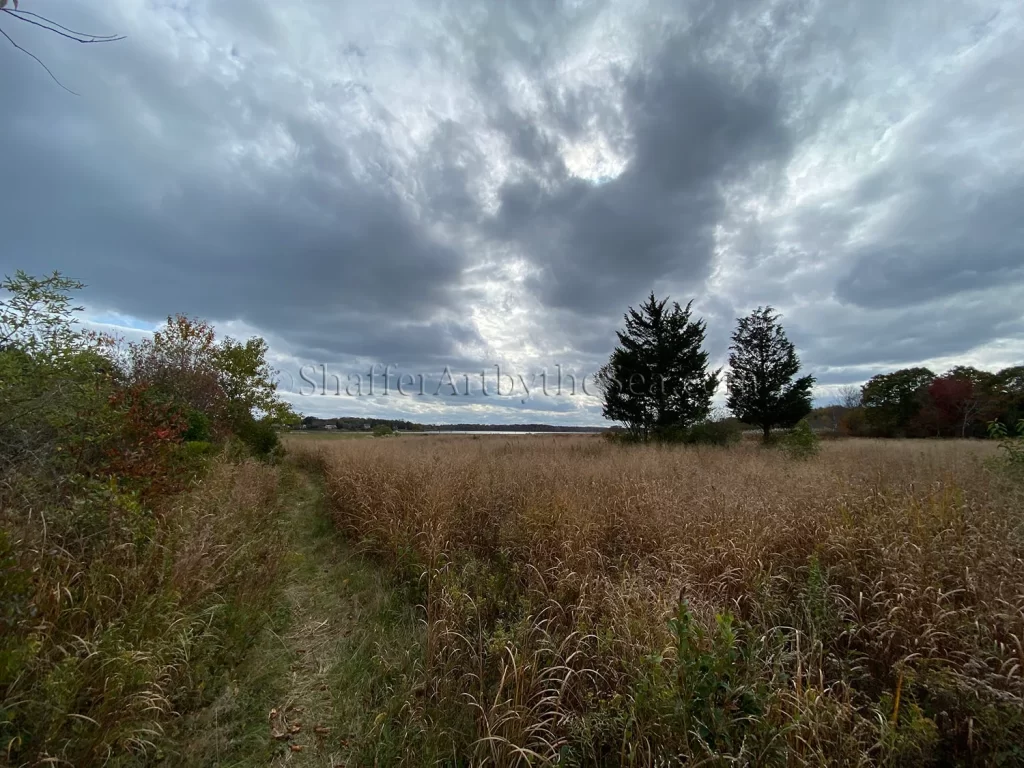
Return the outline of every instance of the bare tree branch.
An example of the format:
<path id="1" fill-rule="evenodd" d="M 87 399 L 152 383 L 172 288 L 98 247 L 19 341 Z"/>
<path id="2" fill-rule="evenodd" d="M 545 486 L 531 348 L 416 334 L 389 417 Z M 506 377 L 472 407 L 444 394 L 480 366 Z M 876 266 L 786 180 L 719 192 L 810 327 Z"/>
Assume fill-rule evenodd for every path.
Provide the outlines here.
<path id="1" fill-rule="evenodd" d="M 80 43 L 85 44 L 113 42 L 124 39 L 124 35 L 92 35 L 76 31 L 62 25 L 42 15 L 27 11 L 19 10 L 15 0 L 13 10 L 6 8 L 7 0 L 0 0 L 0 12 L 20 21 L 40 28 L 64 38 Z M 63 84 L 39 57 L 17 43 L 0 26 L 0 34 L 17 50 L 30 57 L 40 65 L 57 85 L 69 93 L 76 96 L 80 95 Z"/>
<path id="2" fill-rule="evenodd" d="M 78 96 L 79 94 L 63 85 L 43 62 L 35 55 L 19 45 L 0 27 L 0 35 L 2 35 L 10 42 L 13 47 L 27 55 L 37 62 L 47 73 L 56 84 L 69 93 Z"/>
<path id="3" fill-rule="evenodd" d="M 111 42 L 126 38 L 122 35 L 100 35 L 85 33 L 73 30 L 39 14 L 27 11 L 15 9 L 16 10 L 2 9 L 7 13 L 15 16 L 25 21 L 30 21 L 26 17 L 32 17 L 52 26 L 67 33 L 79 42 Z M 53 31 L 57 30 L 44 27 Z M 42 23 L 37 26 L 44 26 Z"/>
<path id="4" fill-rule="evenodd" d="M 31 15 L 43 20 L 45 24 L 26 17 L 26 12 L 19 12 L 3 9 L 2 12 L 20 21 L 41 28 L 65 38 L 84 44 L 112 42 L 125 38 L 122 36 L 93 36 L 75 32 L 61 31 L 66 29 L 48 19 L 37 14 Z"/>

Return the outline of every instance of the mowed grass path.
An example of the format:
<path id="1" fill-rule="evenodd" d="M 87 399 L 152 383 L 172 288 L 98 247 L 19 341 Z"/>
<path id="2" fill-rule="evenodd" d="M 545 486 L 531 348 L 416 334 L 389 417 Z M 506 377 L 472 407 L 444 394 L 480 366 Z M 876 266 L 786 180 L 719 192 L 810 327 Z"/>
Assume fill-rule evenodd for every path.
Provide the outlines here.
<path id="1" fill-rule="evenodd" d="M 267 626 L 211 707 L 185 720 L 177 738 L 181 751 L 170 761 L 181 765 L 242 766 L 337 766 L 371 764 L 400 758 L 379 726 L 392 719 L 386 708 L 396 693 L 403 697 L 402 685 L 412 688 L 421 656 L 421 629 L 409 604 L 391 590 L 382 574 L 339 539 L 324 509 L 323 490 L 320 479 L 289 464 L 285 469 L 285 492 L 290 499 L 288 518 L 289 552 L 287 573 L 278 585 L 266 585 L 279 595 Z"/>

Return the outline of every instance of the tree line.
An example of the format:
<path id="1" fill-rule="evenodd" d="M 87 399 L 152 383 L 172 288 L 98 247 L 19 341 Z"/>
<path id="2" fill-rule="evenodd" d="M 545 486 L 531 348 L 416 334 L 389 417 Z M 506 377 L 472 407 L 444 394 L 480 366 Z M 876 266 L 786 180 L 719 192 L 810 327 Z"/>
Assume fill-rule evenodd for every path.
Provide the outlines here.
<path id="1" fill-rule="evenodd" d="M 1024 416 L 1024 365 L 992 373 L 962 365 L 940 375 L 920 366 L 875 376 L 860 388 L 844 387 L 836 404 L 812 411 L 813 375 L 800 375 L 801 362 L 780 321 L 780 315 L 771 307 L 759 307 L 738 321 L 731 339 L 728 371 L 709 370 L 709 353 L 704 349 L 706 322 L 692 315 L 692 301 L 684 307 L 651 294 L 638 308 L 629 308 L 610 359 L 596 376 L 603 398 L 603 416 L 624 425 L 628 437 L 637 441 L 725 442 L 736 435 L 726 430 L 726 420 L 712 418 L 712 399 L 724 378 L 727 389 L 727 408 L 736 421 L 759 429 L 767 442 L 775 429 L 790 428 L 811 416 L 816 424 L 852 436 L 903 437 L 984 437 L 993 421 L 1013 428 Z"/>
<path id="2" fill-rule="evenodd" d="M 218 337 L 210 323 L 180 315 L 168 318 L 165 326 L 143 341 L 131 342 L 81 329 L 75 321 L 80 308 L 72 305 L 71 295 L 83 285 L 58 273 L 37 279 L 20 271 L 0 284 L 0 481 L 19 488 L 38 480 L 43 488 L 75 494 L 96 484 L 116 483 L 118 488 L 145 497 L 159 497 L 180 488 L 189 478 L 191 458 L 234 441 L 241 451 L 272 458 L 279 444 L 274 425 L 298 419 L 277 394 L 266 342 L 258 336 L 244 341 Z"/>
<path id="3" fill-rule="evenodd" d="M 912 367 L 874 376 L 859 390 L 859 397 L 847 397 L 838 421 L 838 430 L 846 434 L 885 437 L 985 437 L 991 423 L 997 422 L 1011 429 L 1024 418 L 1024 366 L 1013 366 L 994 373 L 959 364 L 943 374 L 936 374 L 925 367 Z"/>

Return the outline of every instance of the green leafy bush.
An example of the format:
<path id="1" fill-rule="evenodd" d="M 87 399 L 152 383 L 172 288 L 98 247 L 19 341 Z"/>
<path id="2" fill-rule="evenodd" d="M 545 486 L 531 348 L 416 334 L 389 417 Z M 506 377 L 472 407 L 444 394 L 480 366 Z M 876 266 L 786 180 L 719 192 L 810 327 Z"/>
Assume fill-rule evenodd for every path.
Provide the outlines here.
<path id="1" fill-rule="evenodd" d="M 736 422 L 728 420 L 702 422 L 691 427 L 686 431 L 683 437 L 683 442 L 687 444 L 702 445 L 725 446 L 737 443 L 742 439 L 742 429 Z"/>
<path id="2" fill-rule="evenodd" d="M 989 424 L 988 433 L 990 438 L 998 440 L 1000 453 L 998 463 L 1007 468 L 1017 471 L 1024 471 L 1024 419 L 1020 419 L 1012 429 L 999 421 L 994 421 Z"/>
<path id="3" fill-rule="evenodd" d="M 781 439 L 781 444 L 786 453 L 793 459 L 807 459 L 817 454 L 820 449 L 820 439 L 814 432 L 806 420 L 802 420 Z"/>
<path id="4" fill-rule="evenodd" d="M 206 414 L 199 410 L 191 409 L 186 417 L 186 429 L 181 438 L 187 442 L 208 442 L 211 438 L 210 419 Z"/>
<path id="5" fill-rule="evenodd" d="M 237 436 L 246 447 L 257 457 L 263 459 L 275 458 L 281 449 L 279 436 L 273 425 L 266 419 L 250 419 L 242 424 L 237 430 Z"/>

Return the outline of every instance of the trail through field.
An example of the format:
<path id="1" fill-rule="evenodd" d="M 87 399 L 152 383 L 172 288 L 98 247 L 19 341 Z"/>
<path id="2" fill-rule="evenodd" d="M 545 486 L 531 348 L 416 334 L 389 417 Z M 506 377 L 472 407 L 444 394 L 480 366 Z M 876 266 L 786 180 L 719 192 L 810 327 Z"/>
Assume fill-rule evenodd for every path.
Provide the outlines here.
<path id="1" fill-rule="evenodd" d="M 417 645 L 415 618 L 404 601 L 392 594 L 381 574 L 340 539 L 324 510 L 323 490 L 318 479 L 293 467 L 286 467 L 285 530 L 289 551 L 288 566 L 279 586 L 279 605 L 255 644 L 215 702 L 186 725 L 181 741 L 181 764 L 229 766 L 342 766 L 359 763 L 358 755 L 367 749 L 377 713 L 372 710 L 372 687 L 381 674 L 387 672 L 396 653 L 413 658 Z"/>
<path id="2" fill-rule="evenodd" d="M 332 538 L 321 517 L 321 490 L 305 473 L 299 473 L 290 522 L 295 545 L 295 569 L 284 590 L 284 601 L 289 613 L 288 630 L 277 638 L 281 652 L 290 663 L 277 703 L 266 715 L 271 739 L 288 747 L 276 756 L 272 764 L 342 766 L 346 744 L 345 736 L 335 733 L 334 697 L 329 680 L 330 673 L 353 626 L 352 596 L 345 593 L 349 581 L 339 570 L 339 551 L 326 551 L 322 541 Z"/>

